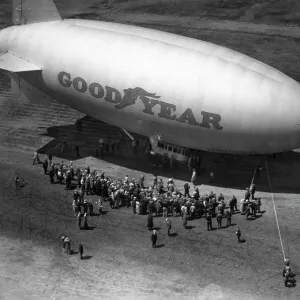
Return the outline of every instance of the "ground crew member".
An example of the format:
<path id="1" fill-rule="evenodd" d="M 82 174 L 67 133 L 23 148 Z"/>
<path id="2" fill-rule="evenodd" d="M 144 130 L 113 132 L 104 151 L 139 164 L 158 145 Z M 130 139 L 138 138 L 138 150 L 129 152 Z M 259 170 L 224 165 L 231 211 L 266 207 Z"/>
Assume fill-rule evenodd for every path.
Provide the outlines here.
<path id="1" fill-rule="evenodd" d="M 287 287 L 290 281 L 293 285 L 295 282 L 294 277 L 293 279 L 294 274 L 292 273 L 291 268 L 289 262 L 289 260 L 287 259 L 285 259 L 285 267 L 283 271 L 283 277 L 285 277 L 285 286 Z"/>
<path id="2" fill-rule="evenodd" d="M 87 202 L 88 201 L 84 200 L 83 205 L 83 212 L 86 213 L 87 213 L 88 207 Z"/>
<path id="3" fill-rule="evenodd" d="M 66 178 L 65 183 L 66 183 L 65 190 L 69 190 L 71 185 L 71 180 L 72 180 L 71 176 L 71 172 L 69 170 L 66 174 Z"/>
<path id="4" fill-rule="evenodd" d="M 251 214 L 249 204 L 248 204 L 245 209 L 245 213 L 246 219 L 247 221 L 250 214 Z"/>
<path id="5" fill-rule="evenodd" d="M 62 244 L 63 251 L 65 248 L 65 236 L 62 236 L 61 240 Z"/>
<path id="6" fill-rule="evenodd" d="M 190 213 L 192 221 L 195 217 L 196 211 L 196 207 L 194 202 L 193 202 L 190 208 Z"/>
<path id="7" fill-rule="evenodd" d="M 48 161 L 46 157 L 43 163 L 44 174 L 46 175 L 47 173 L 48 165 Z"/>
<path id="8" fill-rule="evenodd" d="M 89 213 L 91 217 L 93 214 L 93 205 L 91 201 L 87 203 L 89 209 Z"/>
<path id="9" fill-rule="evenodd" d="M 256 193 L 256 188 L 255 184 L 253 184 L 250 186 L 250 190 L 251 198 L 252 200 L 256 199 L 254 197 L 255 191 Z"/>
<path id="10" fill-rule="evenodd" d="M 16 176 L 15 179 L 15 183 L 16 189 L 19 189 L 20 187 L 20 180 L 18 176 Z"/>
<path id="11" fill-rule="evenodd" d="M 77 210 L 77 205 L 76 200 L 73 200 L 72 206 L 73 210 L 74 216 L 77 216 L 78 211 Z"/>
<path id="12" fill-rule="evenodd" d="M 159 202 L 156 198 L 155 208 L 156 206 L 156 216 L 157 218 L 160 214 L 161 206 L 160 200 Z"/>
<path id="13" fill-rule="evenodd" d="M 190 199 L 190 196 L 189 191 L 190 187 L 187 181 L 184 185 L 184 197 L 189 197 Z"/>
<path id="14" fill-rule="evenodd" d="M 52 184 L 54 184 L 54 173 L 55 175 L 54 170 L 52 167 L 49 172 L 50 182 Z"/>
<path id="15" fill-rule="evenodd" d="M 217 218 L 218 228 L 219 230 L 222 226 L 222 216 L 221 212 L 218 212 L 216 218 Z"/>
<path id="16" fill-rule="evenodd" d="M 63 174 L 61 169 L 58 169 L 57 176 L 57 178 L 60 184 L 62 184 L 63 178 Z"/>
<path id="17" fill-rule="evenodd" d="M 67 254 L 71 254 L 70 251 L 70 240 L 67 236 L 64 241 L 65 243 L 65 251 Z"/>
<path id="18" fill-rule="evenodd" d="M 136 214 L 136 199 L 138 198 L 134 197 L 133 198 L 132 202 L 133 214 Z"/>
<path id="19" fill-rule="evenodd" d="M 210 213 L 207 213 L 206 217 L 207 225 L 207 231 L 212 230 L 212 218 Z"/>
<path id="20" fill-rule="evenodd" d="M 227 227 L 230 226 L 231 226 L 231 217 L 232 215 L 230 211 L 228 209 L 226 212 L 227 223 Z"/>
<path id="21" fill-rule="evenodd" d="M 256 218 L 256 212 L 257 208 L 256 207 L 256 203 L 253 201 L 250 203 L 251 211 L 253 218 Z"/>
<path id="22" fill-rule="evenodd" d="M 78 211 L 77 218 L 77 223 L 80 230 L 81 228 L 81 221 L 82 221 L 81 217 L 81 213 L 79 212 Z"/>
<path id="23" fill-rule="evenodd" d="M 286 266 L 289 266 L 290 262 L 289 263 L 289 259 L 285 259 L 284 262 Z"/>
<path id="24" fill-rule="evenodd" d="M 98 204 L 98 216 L 102 215 L 103 213 L 103 204 L 101 200 L 102 199 L 99 199 Z"/>
<path id="25" fill-rule="evenodd" d="M 33 165 L 36 163 L 41 163 L 40 159 L 39 158 L 38 152 L 36 151 L 34 152 Z"/>
<path id="26" fill-rule="evenodd" d="M 250 198 L 250 193 L 248 188 L 246 188 L 245 196 L 245 200 L 249 200 Z"/>
<path id="27" fill-rule="evenodd" d="M 256 203 L 257 212 L 260 213 L 261 213 L 260 206 L 261 208 L 261 198 L 257 198 Z"/>
<path id="28" fill-rule="evenodd" d="M 186 211 L 183 215 L 183 225 L 185 229 L 187 226 L 187 213 Z"/>
<path id="29" fill-rule="evenodd" d="M 234 207 L 234 210 L 237 211 L 238 210 L 237 207 L 237 199 L 235 195 L 233 195 L 232 200 L 231 200 Z"/>
<path id="30" fill-rule="evenodd" d="M 156 248 L 157 239 L 157 235 L 156 230 L 153 230 L 151 237 L 152 244 L 152 248 Z"/>
<path id="31" fill-rule="evenodd" d="M 237 227 L 237 229 L 236 234 L 238 239 L 238 243 L 240 243 L 241 232 L 239 227 Z"/>
<path id="32" fill-rule="evenodd" d="M 171 219 L 170 221 L 167 217 L 166 220 L 167 228 L 168 232 L 168 236 L 170 236 L 171 224 Z"/>
<path id="33" fill-rule="evenodd" d="M 83 257 L 83 246 L 80 242 L 79 245 L 79 250 L 80 258 L 82 261 Z"/>
<path id="34" fill-rule="evenodd" d="M 148 230 L 151 230 L 152 229 L 154 225 L 153 224 L 153 218 L 152 214 L 149 213 L 148 215 L 147 224 Z"/>
<path id="35" fill-rule="evenodd" d="M 166 206 L 163 206 L 163 217 L 168 217 L 168 210 Z"/>
<path id="36" fill-rule="evenodd" d="M 87 221 L 87 213 L 84 213 L 84 228 L 86 231 L 89 227 Z"/>
<path id="37" fill-rule="evenodd" d="M 191 180 L 191 182 L 194 186 L 195 188 L 196 184 L 196 171 L 197 170 L 193 169 Z"/>

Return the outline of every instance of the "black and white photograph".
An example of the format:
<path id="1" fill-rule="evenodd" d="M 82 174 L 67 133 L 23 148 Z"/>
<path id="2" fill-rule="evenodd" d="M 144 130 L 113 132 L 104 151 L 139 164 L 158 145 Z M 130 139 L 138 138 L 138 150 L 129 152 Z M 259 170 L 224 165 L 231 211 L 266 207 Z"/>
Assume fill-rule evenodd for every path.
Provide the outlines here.
<path id="1" fill-rule="evenodd" d="M 0 0 L 0 299 L 8 300 L 112 300 L 157 299 L 184 300 L 271 300 L 300 299 L 298 278 L 300 270 L 300 0 Z"/>

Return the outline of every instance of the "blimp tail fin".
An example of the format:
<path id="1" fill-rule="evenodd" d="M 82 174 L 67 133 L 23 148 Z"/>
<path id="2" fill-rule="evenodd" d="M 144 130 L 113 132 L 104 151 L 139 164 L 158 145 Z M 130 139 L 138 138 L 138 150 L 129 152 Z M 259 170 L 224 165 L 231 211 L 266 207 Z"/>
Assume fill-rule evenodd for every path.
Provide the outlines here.
<path id="1" fill-rule="evenodd" d="M 47 105 L 51 103 L 53 99 L 31 84 L 30 82 L 39 82 L 41 75 L 42 69 L 39 67 L 31 63 L 12 54 L 7 52 L 8 53 L 0 53 L 0 71 L 4 71 L 10 73 L 11 79 L 11 98 L 14 100 L 20 100 L 29 102 L 37 104 L 42 104 Z"/>
<path id="2" fill-rule="evenodd" d="M 14 25 L 23 25 L 35 23 L 54 21 L 62 20 L 62 19 L 53 0 L 13 0 L 13 8 L 12 13 L 13 11 L 12 20 Z"/>
<path id="3" fill-rule="evenodd" d="M 44 105 L 46 106 L 50 105 L 53 100 L 53 98 L 43 92 L 28 82 L 21 74 L 22 73 L 12 73 L 11 76 L 11 99 L 16 101 L 29 102 L 33 103 L 34 104 Z"/>

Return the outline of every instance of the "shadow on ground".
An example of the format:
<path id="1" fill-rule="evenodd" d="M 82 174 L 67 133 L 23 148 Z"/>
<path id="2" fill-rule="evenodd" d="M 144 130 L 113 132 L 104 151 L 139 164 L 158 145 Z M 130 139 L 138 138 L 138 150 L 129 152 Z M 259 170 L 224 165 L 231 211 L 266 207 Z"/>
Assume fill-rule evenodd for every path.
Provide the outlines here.
<path id="1" fill-rule="evenodd" d="M 262 164 L 263 170 L 260 177 L 256 181 L 259 191 L 268 192 L 270 191 L 264 156 L 242 156 L 214 153 L 202 152 L 202 164 L 197 173 L 197 185 L 203 184 L 225 188 L 245 189 L 250 183 L 254 174 L 254 170 L 258 164 Z M 45 153 L 56 147 L 52 152 L 53 155 L 59 157 L 63 160 L 73 160 L 89 157 L 96 157 L 96 146 L 98 141 L 105 133 L 104 131 L 97 136 L 90 137 L 91 128 L 88 123 L 81 132 L 77 132 L 74 125 L 56 126 L 47 128 L 47 133 L 42 135 L 54 138 L 51 142 L 39 149 L 39 153 Z M 162 163 L 160 157 L 146 156 L 144 146 L 146 141 L 142 141 L 136 156 L 133 152 L 130 139 L 127 136 L 122 143 L 121 152 L 116 151 L 107 153 L 97 159 L 144 173 L 148 173 L 189 182 L 191 177 L 191 173 L 188 169 L 187 164 L 175 163 L 172 171 L 162 167 Z M 300 192 L 300 188 L 297 182 L 297 166 L 299 166 L 299 153 L 293 152 L 289 152 L 276 156 L 275 160 L 272 156 L 267 158 L 273 192 L 281 193 L 296 193 Z M 61 144 L 65 136 L 67 140 L 67 145 L 61 153 Z M 213 182 L 209 183 L 209 174 L 212 170 L 215 175 Z M 78 158 L 74 147 L 78 143 L 80 156 Z M 113 132 L 111 139 L 116 140 L 120 136 Z M 107 131 L 110 125 L 97 121 L 100 124 L 105 124 L 105 130 Z M 89 116 L 82 118 L 82 122 L 88 122 Z"/>

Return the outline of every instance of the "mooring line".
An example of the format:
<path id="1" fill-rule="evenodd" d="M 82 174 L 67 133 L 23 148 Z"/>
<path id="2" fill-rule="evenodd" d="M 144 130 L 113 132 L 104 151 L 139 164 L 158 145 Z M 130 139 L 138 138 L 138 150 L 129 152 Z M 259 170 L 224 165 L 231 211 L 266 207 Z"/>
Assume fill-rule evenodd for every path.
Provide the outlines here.
<path id="1" fill-rule="evenodd" d="M 286 259 L 283 244 L 281 233 L 278 220 L 276 208 L 275 204 L 274 197 L 271 184 L 269 172 L 267 161 L 267 158 L 265 158 L 265 162 L 267 173 L 269 185 L 272 199 L 273 203 L 274 210 L 276 222 L 277 224 L 278 232 L 282 249 L 283 256 L 284 260 Z"/>

